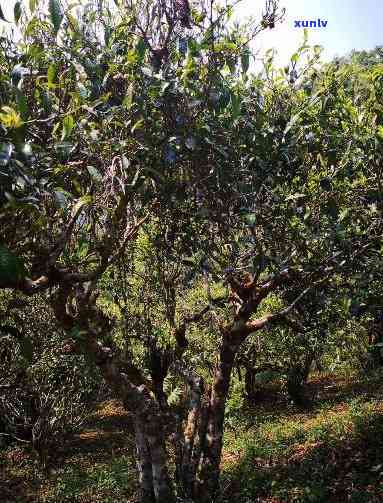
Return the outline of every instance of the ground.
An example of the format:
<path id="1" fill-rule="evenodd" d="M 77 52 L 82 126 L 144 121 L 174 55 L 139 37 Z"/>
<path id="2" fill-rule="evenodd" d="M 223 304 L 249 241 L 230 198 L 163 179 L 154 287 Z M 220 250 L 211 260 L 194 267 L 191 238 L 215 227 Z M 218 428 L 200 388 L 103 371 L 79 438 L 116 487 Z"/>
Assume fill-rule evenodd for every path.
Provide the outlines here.
<path id="1" fill-rule="evenodd" d="M 323 376 L 310 379 L 309 392 L 315 397 L 313 407 L 307 411 L 298 410 L 281 398 L 275 397 L 260 404 L 249 404 L 229 424 L 226 431 L 222 468 L 223 503 L 234 501 L 238 503 L 280 503 L 284 502 L 363 503 L 383 502 L 383 386 L 380 379 L 348 379 L 331 376 Z M 61 446 L 56 448 L 51 458 L 49 475 L 38 470 L 35 458 L 26 447 L 12 447 L 0 453 L 0 492 L 4 502 L 71 502 L 134 503 L 136 487 L 132 427 L 129 418 L 118 401 L 108 401 L 99 405 L 91 416 L 83 431 L 68 438 Z"/>

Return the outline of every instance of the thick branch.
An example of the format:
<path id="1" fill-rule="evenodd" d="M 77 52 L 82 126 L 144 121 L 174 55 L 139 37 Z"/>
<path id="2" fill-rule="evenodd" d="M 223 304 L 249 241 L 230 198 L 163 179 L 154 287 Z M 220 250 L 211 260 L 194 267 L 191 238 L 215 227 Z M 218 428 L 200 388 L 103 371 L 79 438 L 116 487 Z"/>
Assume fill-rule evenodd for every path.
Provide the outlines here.
<path id="1" fill-rule="evenodd" d="M 314 286 L 313 284 L 307 288 L 287 307 L 275 313 L 269 314 L 261 318 L 255 320 L 251 320 L 247 321 L 241 329 L 240 335 L 244 338 L 256 331 L 263 329 L 268 323 L 273 322 L 280 320 L 284 318 L 293 310 L 296 305 Z"/>
<path id="2" fill-rule="evenodd" d="M 53 263 L 60 255 L 70 234 L 70 227 L 74 225 L 75 219 L 73 218 L 59 240 L 57 245 L 52 249 L 52 254 L 47 261 L 45 274 L 34 280 L 30 278 L 0 280 L 0 289 L 8 289 L 18 290 L 28 295 L 32 295 L 56 285 L 69 284 L 74 285 L 80 283 L 92 282 L 94 287 L 99 278 L 111 264 L 113 264 L 122 254 L 128 242 L 136 236 L 139 229 L 149 217 L 149 213 L 140 219 L 127 233 L 122 243 L 118 248 L 116 252 L 106 259 L 101 259 L 100 265 L 93 271 L 87 273 L 75 272 L 71 271 L 66 268 L 60 268 Z M 89 288 L 87 293 L 91 293 L 92 288 Z M 109 249 L 113 249 L 111 245 Z"/>

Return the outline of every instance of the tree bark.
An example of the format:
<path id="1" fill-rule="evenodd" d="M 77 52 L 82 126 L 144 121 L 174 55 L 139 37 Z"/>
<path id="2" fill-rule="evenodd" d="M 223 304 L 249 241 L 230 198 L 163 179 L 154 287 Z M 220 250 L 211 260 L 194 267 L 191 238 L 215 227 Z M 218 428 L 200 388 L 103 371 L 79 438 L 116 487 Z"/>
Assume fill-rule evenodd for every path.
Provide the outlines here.
<path id="1" fill-rule="evenodd" d="M 203 448 L 202 457 L 196 482 L 197 486 L 196 492 L 199 503 L 211 503 L 217 495 L 219 484 L 220 466 L 224 425 L 225 407 L 230 385 L 230 380 L 235 358 L 239 345 L 232 343 L 229 334 L 224 336 L 220 352 L 219 362 L 215 374 L 211 392 L 205 444 Z"/>
<path id="2" fill-rule="evenodd" d="M 72 290 L 70 285 L 65 288 L 61 288 L 53 300 L 53 306 L 56 317 L 63 327 L 67 330 L 76 326 L 84 333 L 80 349 L 91 357 L 100 370 L 104 378 L 123 402 L 125 408 L 134 415 L 136 446 L 138 457 L 138 466 L 142 503 L 173 503 L 175 499 L 173 489 L 168 475 L 166 450 L 161 409 L 156 398 L 152 396 L 149 390 L 150 385 L 139 370 L 130 362 L 122 362 L 111 348 L 106 347 L 98 340 L 101 332 L 110 329 L 103 313 L 99 311 L 95 305 L 87 304 L 82 306 L 81 316 L 75 319 L 67 312 L 66 304 Z"/>
<path id="3" fill-rule="evenodd" d="M 137 457 L 136 463 L 137 465 L 139 485 L 139 497 L 141 503 L 155 503 L 155 499 L 153 485 L 152 466 L 149 447 L 144 434 L 141 422 L 135 416 L 134 420 L 135 438 Z"/>
<path id="4" fill-rule="evenodd" d="M 116 371 L 112 364 L 108 362 L 102 366 L 104 376 L 113 387 L 118 390 L 126 408 L 135 415 L 134 419 L 136 439 L 136 445 L 139 461 L 140 492 L 142 497 L 142 503 L 173 503 L 175 499 L 173 488 L 169 478 L 167 463 L 168 459 L 165 446 L 165 438 L 163 426 L 162 414 L 158 403 L 151 395 L 145 385 L 135 386 L 124 379 L 124 374 Z"/>
<path id="5" fill-rule="evenodd" d="M 173 503 L 175 499 L 173 488 L 169 478 L 168 469 L 168 458 L 165 446 L 165 438 L 163 426 L 162 414 L 158 403 L 150 394 L 149 390 L 143 385 L 137 387 L 126 381 L 124 387 L 120 380 L 124 381 L 124 375 L 111 369 L 109 364 L 109 371 L 104 368 L 103 375 L 115 389 L 120 391 L 120 397 L 125 387 L 125 396 L 122 396 L 125 408 L 134 414 L 134 420 L 136 443 L 138 458 L 137 464 L 139 475 L 141 499 L 142 503 Z"/>
<path id="6" fill-rule="evenodd" d="M 125 407 L 134 415 L 141 497 L 143 503 L 174 503 L 176 498 L 168 473 L 168 458 L 165 446 L 165 437 L 163 425 L 164 412 L 161 408 L 163 379 L 167 372 L 170 361 L 157 361 L 158 353 L 154 352 L 155 360 L 153 365 L 154 375 L 151 382 L 146 379 L 141 371 L 129 361 L 121 361 L 117 356 L 117 351 L 103 346 L 99 339 L 101 333 L 110 330 L 110 325 L 104 314 L 96 307 L 95 296 L 91 296 L 81 288 L 77 293 L 69 283 L 61 286 L 53 301 L 56 316 L 66 330 L 76 327 L 82 331 L 82 351 L 92 356 L 104 377 L 123 401 Z M 267 315 L 259 319 L 250 320 L 261 300 L 279 284 L 271 280 L 260 288 L 252 288 L 244 292 L 240 291 L 242 302 L 231 324 L 221 328 L 221 343 L 218 362 L 207 402 L 201 405 L 201 390 L 194 378 L 188 378 L 191 391 L 191 401 L 186 430 L 182 439 L 181 468 L 181 483 L 187 496 L 191 495 L 197 503 L 213 503 L 218 492 L 226 400 L 229 392 L 231 375 L 236 355 L 241 344 L 251 333 L 261 329 L 268 323 L 286 315 L 306 292 L 302 293 L 289 307 L 277 313 Z M 76 300 L 77 312 L 73 315 L 67 308 L 74 296 Z M 182 340 L 177 356 L 181 356 L 186 342 Z"/>
<path id="7" fill-rule="evenodd" d="M 165 447 L 165 440 L 161 420 L 157 414 L 152 415 L 150 413 L 142 416 L 143 421 L 147 420 L 148 421 L 145 426 L 145 432 L 148 442 L 150 451 L 152 466 L 153 486 L 156 503 L 173 503 L 175 500 L 173 489 L 169 477 L 167 463 L 167 455 Z"/>

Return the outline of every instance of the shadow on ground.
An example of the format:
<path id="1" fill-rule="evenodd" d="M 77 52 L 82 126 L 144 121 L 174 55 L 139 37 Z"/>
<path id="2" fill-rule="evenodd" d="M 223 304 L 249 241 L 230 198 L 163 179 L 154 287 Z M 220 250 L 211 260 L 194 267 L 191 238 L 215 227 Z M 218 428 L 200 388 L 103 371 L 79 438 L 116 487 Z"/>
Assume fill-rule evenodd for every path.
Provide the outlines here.
<path id="1" fill-rule="evenodd" d="M 239 503 L 290 503 L 294 502 L 305 503 L 374 503 L 383 502 L 383 406 L 380 386 L 374 390 L 368 386 L 342 383 L 329 383 L 318 388 L 319 399 L 313 410 L 306 414 L 291 407 L 278 417 L 273 406 L 267 415 L 267 405 L 263 408 L 261 421 L 257 423 L 259 411 L 254 413 L 247 423 L 248 428 L 242 441 L 235 432 L 238 449 L 237 456 L 232 456 L 224 465 L 223 486 L 224 502 L 235 501 Z M 263 420 L 267 416 L 271 418 L 268 423 Z"/>
<path id="2" fill-rule="evenodd" d="M 253 503 L 383 503 L 383 396 L 381 382 L 354 383 L 329 377 L 310 381 L 309 388 L 316 397 L 313 407 L 307 411 L 295 409 L 280 393 L 262 403 L 249 405 L 243 409 L 235 424 L 228 424 L 223 455 L 222 502 Z M 56 445 L 50 459 L 50 475 L 40 472 L 32 452 L 18 446 L 0 454 L 0 499 L 2 503 L 115 503 L 120 502 L 131 503 L 135 502 L 136 482 L 133 430 L 130 419 L 118 401 L 110 401 L 100 404 L 80 433 L 74 434 Z"/>
<path id="3" fill-rule="evenodd" d="M 64 501 L 72 503 L 132 501 L 135 490 L 134 442 L 131 421 L 119 402 L 109 401 L 100 404 L 84 426 L 83 431 L 68 436 L 56 444 L 50 453 L 48 473 L 42 473 L 38 466 L 36 458 L 30 450 L 18 447 L 8 450 L 6 454 L 0 458 L 0 487 L 1 501 L 5 503 L 57 502 Z"/>

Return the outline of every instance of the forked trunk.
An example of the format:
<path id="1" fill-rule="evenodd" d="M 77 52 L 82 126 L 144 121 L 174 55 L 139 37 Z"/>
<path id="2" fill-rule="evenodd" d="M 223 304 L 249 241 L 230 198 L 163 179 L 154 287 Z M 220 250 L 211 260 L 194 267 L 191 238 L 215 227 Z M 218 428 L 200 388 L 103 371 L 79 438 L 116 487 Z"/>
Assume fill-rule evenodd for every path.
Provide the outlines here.
<path id="1" fill-rule="evenodd" d="M 139 480 L 139 488 L 141 503 L 174 503 L 175 499 L 174 491 L 168 473 L 168 458 L 165 445 L 165 437 L 163 423 L 163 414 L 157 401 L 151 394 L 145 385 L 135 386 L 126 379 L 126 375 L 119 370 L 113 361 L 107 359 L 102 362 L 97 362 L 106 380 L 123 400 L 124 408 L 133 415 L 137 457 L 137 464 Z M 97 344 L 93 353 L 95 353 L 98 346 Z"/>

